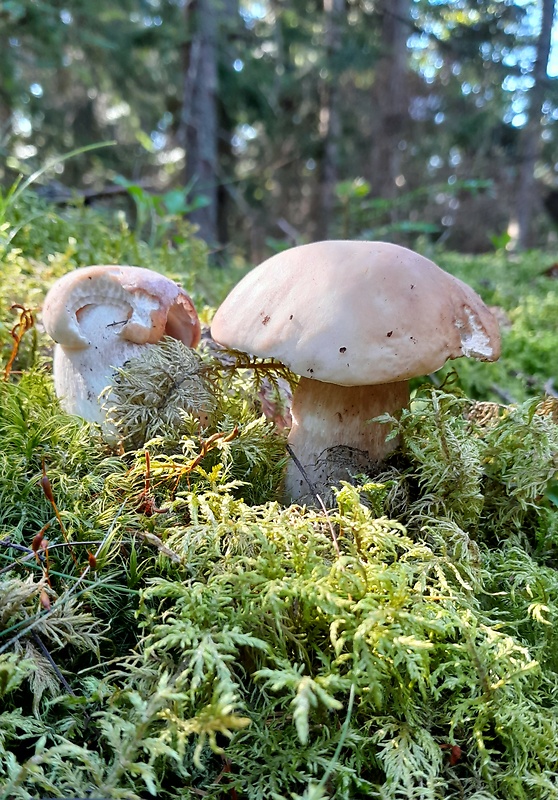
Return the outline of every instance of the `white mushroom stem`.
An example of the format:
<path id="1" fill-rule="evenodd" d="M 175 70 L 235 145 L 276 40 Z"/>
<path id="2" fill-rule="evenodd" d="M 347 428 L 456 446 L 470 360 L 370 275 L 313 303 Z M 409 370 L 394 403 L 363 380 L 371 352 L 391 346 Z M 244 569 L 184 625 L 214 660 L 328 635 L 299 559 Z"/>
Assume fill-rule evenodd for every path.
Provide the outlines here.
<path id="1" fill-rule="evenodd" d="M 386 439 L 391 430 L 388 424 L 368 421 L 385 413 L 395 414 L 408 404 L 409 396 L 408 381 L 366 386 L 341 386 L 301 377 L 293 397 L 292 410 L 292 426 L 288 439 L 288 443 L 308 478 L 321 496 L 325 498 L 330 493 L 331 485 L 342 479 L 349 480 L 351 467 L 347 462 L 348 448 L 358 451 L 369 462 L 380 462 L 398 446 L 398 438 Z M 295 502 L 311 498 L 313 493 L 295 461 L 290 460 L 287 467 L 284 489 L 287 497 Z M 337 457 L 335 448 L 344 448 Z M 356 465 L 352 471 L 360 471 Z"/>
<path id="2" fill-rule="evenodd" d="M 182 341 L 187 347 L 196 347 L 200 338 L 200 322 L 191 298 L 174 281 L 149 269 L 130 266 L 95 265 L 77 269 L 61 277 L 49 290 L 43 306 L 43 321 L 46 331 L 56 342 L 53 361 L 53 374 L 56 392 L 64 409 L 102 426 L 107 440 L 115 441 L 116 432 L 106 418 L 106 404 L 110 402 L 110 394 L 99 396 L 113 380 L 115 370 L 167 335 Z"/>
<path id="3" fill-rule="evenodd" d="M 99 396 L 111 381 L 115 368 L 122 367 L 129 359 L 139 356 L 146 346 L 122 338 L 121 333 L 130 311 L 126 303 L 115 304 L 98 305 L 88 304 L 78 314 L 81 334 L 91 342 L 90 346 L 79 349 L 68 349 L 57 343 L 54 349 L 53 364 L 53 373 L 56 393 L 65 409 L 90 421 L 102 425 L 106 434 L 111 440 L 114 434 L 113 427 L 107 423 L 103 404 L 109 401 L 108 395 L 99 402 Z"/>

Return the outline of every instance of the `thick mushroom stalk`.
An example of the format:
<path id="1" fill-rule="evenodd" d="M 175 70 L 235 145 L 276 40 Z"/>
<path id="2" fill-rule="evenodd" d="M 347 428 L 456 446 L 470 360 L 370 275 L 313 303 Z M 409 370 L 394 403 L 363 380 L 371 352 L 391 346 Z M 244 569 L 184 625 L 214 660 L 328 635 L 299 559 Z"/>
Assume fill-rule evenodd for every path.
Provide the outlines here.
<path id="1" fill-rule="evenodd" d="M 188 294 L 171 280 L 149 269 L 129 266 L 99 265 L 78 269 L 62 277 L 49 290 L 43 306 L 43 321 L 46 331 L 56 342 L 53 361 L 53 374 L 56 392 L 65 410 L 102 425 L 107 438 L 112 439 L 115 433 L 106 420 L 103 406 L 109 402 L 109 396 L 99 398 L 112 380 L 114 370 L 123 366 L 126 361 L 139 355 L 146 346 L 156 343 L 166 334 L 194 348 L 200 340 L 200 325 L 198 315 Z"/>
<path id="2" fill-rule="evenodd" d="M 394 414 L 408 404 L 407 380 L 439 370 L 447 360 L 465 356 L 493 362 L 500 356 L 500 339 L 497 321 L 474 290 L 421 255 L 406 248 L 384 242 L 326 241 L 295 247 L 277 254 L 252 270 L 236 285 L 217 311 L 210 330 L 219 344 L 266 358 L 274 357 L 302 377 L 294 394 L 292 410 L 293 423 L 289 443 L 297 461 L 287 467 L 286 496 L 295 501 L 311 500 L 313 493 L 299 469 L 299 463 L 318 494 L 329 499 L 331 486 L 359 472 L 369 472 L 371 463 L 381 462 L 397 442 L 387 438 L 390 427 L 369 420 L 385 413 Z"/>
<path id="3" fill-rule="evenodd" d="M 398 436 L 385 441 L 390 429 L 386 424 L 370 421 L 384 413 L 395 414 L 409 403 L 408 381 L 362 386 L 343 386 L 316 381 L 301 377 L 293 396 L 291 411 L 292 425 L 288 438 L 288 442 L 304 470 L 304 475 L 297 464 L 291 460 L 287 465 L 284 488 L 287 496 L 299 500 L 329 490 L 330 486 L 352 478 L 351 469 L 358 471 L 358 460 L 361 459 L 362 471 L 367 471 L 370 465 L 383 461 L 399 444 Z"/>

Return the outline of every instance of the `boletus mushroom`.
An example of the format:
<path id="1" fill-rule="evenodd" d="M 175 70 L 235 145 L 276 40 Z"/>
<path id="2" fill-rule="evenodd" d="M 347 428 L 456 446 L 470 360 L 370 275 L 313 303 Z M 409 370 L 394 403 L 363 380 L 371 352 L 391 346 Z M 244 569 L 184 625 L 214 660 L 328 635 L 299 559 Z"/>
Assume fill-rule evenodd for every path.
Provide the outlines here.
<path id="1" fill-rule="evenodd" d="M 292 400 L 292 427 L 287 441 L 313 487 L 321 494 L 328 495 L 332 484 L 364 470 L 362 465 L 380 462 L 398 445 L 396 437 L 387 440 L 389 425 L 369 421 L 384 413 L 395 414 L 409 403 L 409 379 L 437 371 L 447 360 L 466 356 L 487 361 L 497 360 L 501 348 L 497 321 L 474 290 L 426 258 L 406 248 L 391 243 L 358 241 L 324 241 L 291 248 L 270 258 L 248 273 L 233 289 L 216 312 L 211 328 L 212 337 L 220 344 L 261 357 L 276 358 L 301 377 Z M 286 497 L 295 501 L 311 500 L 312 494 L 298 465 L 290 461 L 285 476 Z"/>
<path id="2" fill-rule="evenodd" d="M 128 360 L 139 355 L 145 347 L 156 343 L 165 335 L 178 339 L 189 347 L 195 347 L 200 341 L 200 322 L 192 300 L 186 292 L 170 279 L 152 270 L 132 266 L 97 265 L 75 269 L 55 282 L 46 296 L 42 312 L 44 327 L 54 341 L 53 374 L 56 392 L 65 411 L 102 425 L 106 436 L 111 439 L 114 433 L 106 420 L 101 393 L 111 382 L 115 369 L 122 367 Z"/>

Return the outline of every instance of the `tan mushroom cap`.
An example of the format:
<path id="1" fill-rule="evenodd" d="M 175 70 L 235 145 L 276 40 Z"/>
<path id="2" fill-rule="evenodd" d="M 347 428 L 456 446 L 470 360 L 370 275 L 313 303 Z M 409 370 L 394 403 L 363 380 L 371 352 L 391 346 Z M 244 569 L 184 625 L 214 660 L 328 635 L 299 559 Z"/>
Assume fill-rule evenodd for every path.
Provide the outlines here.
<path id="1" fill-rule="evenodd" d="M 200 322 L 194 305 L 188 294 L 170 279 L 149 269 L 132 266 L 96 265 L 76 269 L 56 281 L 48 292 L 43 308 L 43 320 L 47 334 L 66 349 L 83 349 L 91 343 L 80 327 L 80 313 L 89 306 L 112 305 L 126 308 L 126 316 L 117 330 L 123 339 L 138 344 L 157 343 L 165 333 L 194 348 L 200 341 Z"/>
<path id="2" fill-rule="evenodd" d="M 382 242 L 338 240 L 320 242 L 299 246 L 275 255 L 248 273 L 234 288 L 216 312 L 211 328 L 212 337 L 222 345 L 263 357 L 273 357 L 301 376 L 346 386 L 379 384 L 405 380 L 438 370 L 449 359 L 468 356 L 487 361 L 497 360 L 500 353 L 500 339 L 497 321 L 477 294 L 467 285 L 424 257 L 404 247 Z"/>

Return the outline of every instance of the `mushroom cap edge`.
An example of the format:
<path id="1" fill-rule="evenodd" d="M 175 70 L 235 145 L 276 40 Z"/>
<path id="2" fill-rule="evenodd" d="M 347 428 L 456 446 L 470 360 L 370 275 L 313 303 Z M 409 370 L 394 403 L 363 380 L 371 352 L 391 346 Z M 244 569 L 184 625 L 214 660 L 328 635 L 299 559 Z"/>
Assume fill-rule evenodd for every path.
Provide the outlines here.
<path id="1" fill-rule="evenodd" d="M 54 341 L 69 349 L 82 349 L 91 344 L 79 329 L 78 311 L 88 305 L 103 302 L 129 307 L 128 321 L 121 328 L 121 337 L 136 343 L 155 343 L 166 333 L 184 342 L 187 346 L 196 347 L 200 340 L 201 330 L 198 314 L 189 295 L 171 279 L 150 269 L 125 265 L 93 265 L 75 269 L 62 276 L 50 288 L 43 303 L 42 316 L 45 329 Z"/>
<path id="2" fill-rule="evenodd" d="M 217 310 L 211 326 L 212 337 L 220 344 L 258 356 L 276 358 L 297 374 L 317 380 L 344 385 L 366 385 L 395 382 L 436 371 L 449 359 L 467 356 L 490 361 L 496 360 L 500 353 L 500 335 L 497 321 L 477 293 L 470 287 L 418 253 L 392 243 L 343 240 L 331 240 L 294 247 L 273 256 L 249 272 L 233 289 Z"/>

